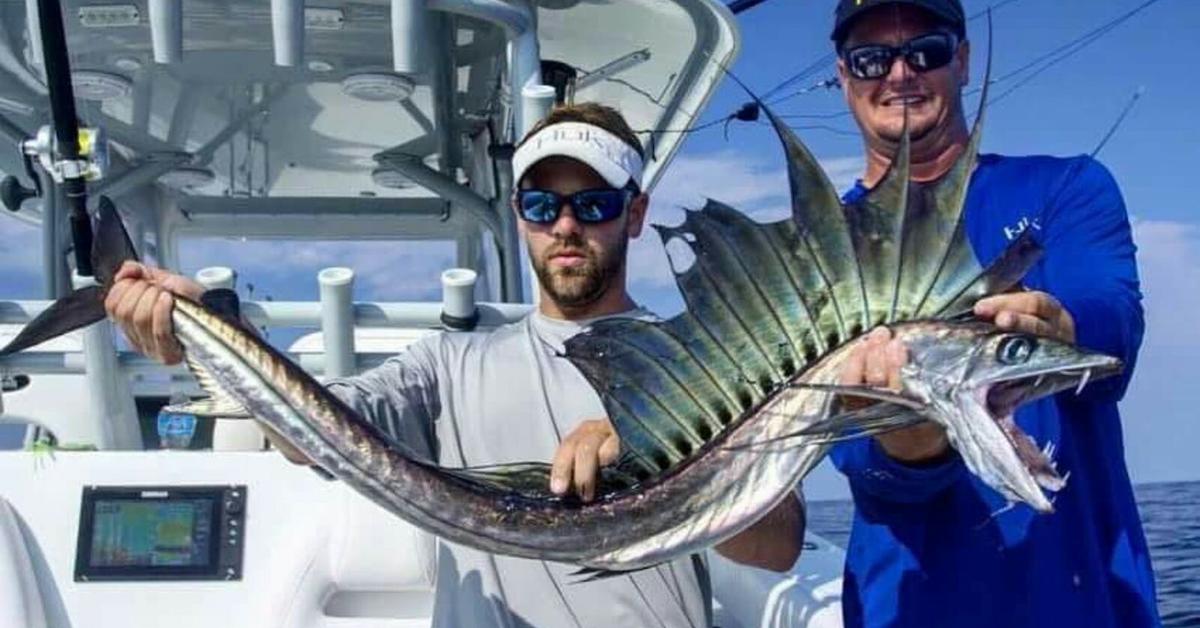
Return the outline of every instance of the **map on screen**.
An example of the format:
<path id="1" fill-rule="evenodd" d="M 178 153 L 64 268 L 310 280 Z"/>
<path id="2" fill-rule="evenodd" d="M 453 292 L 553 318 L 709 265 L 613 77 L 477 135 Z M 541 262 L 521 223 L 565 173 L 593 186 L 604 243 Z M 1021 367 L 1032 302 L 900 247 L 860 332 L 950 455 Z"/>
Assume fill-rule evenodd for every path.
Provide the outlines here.
<path id="1" fill-rule="evenodd" d="M 95 508 L 90 564 L 96 567 L 154 566 L 207 566 L 210 560 L 212 499 L 194 499 L 163 501 L 122 500 L 97 500 Z"/>

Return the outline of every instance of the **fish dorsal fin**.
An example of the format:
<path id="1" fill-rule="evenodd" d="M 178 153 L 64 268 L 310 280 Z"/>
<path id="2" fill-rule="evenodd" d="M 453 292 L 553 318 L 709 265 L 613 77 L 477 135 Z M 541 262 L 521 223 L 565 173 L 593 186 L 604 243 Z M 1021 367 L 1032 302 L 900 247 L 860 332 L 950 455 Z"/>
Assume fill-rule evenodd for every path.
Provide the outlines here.
<path id="1" fill-rule="evenodd" d="M 854 252 L 854 244 L 839 195 L 820 165 L 791 129 L 768 108 L 763 108 L 777 133 L 785 151 L 792 204 L 792 218 L 797 230 L 797 251 L 806 256 L 814 271 L 822 280 L 821 291 L 804 295 L 812 306 L 820 327 L 824 329 L 834 322 L 837 326 L 836 335 L 840 343 L 862 331 L 866 325 L 862 283 Z"/>
<path id="2" fill-rule="evenodd" d="M 906 114 L 905 122 L 895 157 L 881 181 L 857 203 L 845 209 L 850 237 L 854 245 L 854 256 L 862 290 L 860 318 L 865 329 L 896 320 L 898 302 L 907 282 L 904 262 L 909 224 L 922 210 L 910 200 L 910 161 L 911 143 Z"/>
<path id="3" fill-rule="evenodd" d="M 980 144 L 982 108 L 965 151 L 942 180 L 929 186 L 909 182 L 910 140 L 906 126 L 896 158 L 883 179 L 861 202 L 845 208 L 819 165 L 787 125 L 763 106 L 781 141 L 787 161 L 792 201 L 792 217 L 764 225 L 719 202 L 710 201 L 700 210 L 687 212 L 682 225 L 656 228 L 664 241 L 680 241 L 695 255 L 690 267 L 674 270 L 687 310 L 663 323 L 616 318 L 603 320 L 566 342 L 566 354 L 598 392 L 628 454 L 619 468 L 641 481 L 663 473 L 711 446 L 721 434 L 753 413 L 822 357 L 876 325 L 931 318 L 947 319 L 964 314 L 978 298 L 1013 287 L 1038 257 L 1039 249 L 1031 237 L 1022 237 L 986 269 L 981 266 L 967 237 L 963 217 L 967 190 Z"/>

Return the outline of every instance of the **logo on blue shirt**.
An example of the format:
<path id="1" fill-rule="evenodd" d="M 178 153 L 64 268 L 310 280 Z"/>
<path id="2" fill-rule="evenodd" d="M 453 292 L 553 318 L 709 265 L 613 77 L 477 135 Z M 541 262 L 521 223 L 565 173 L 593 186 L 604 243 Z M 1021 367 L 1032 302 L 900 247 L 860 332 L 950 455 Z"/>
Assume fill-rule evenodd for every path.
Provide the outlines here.
<path id="1" fill-rule="evenodd" d="M 1007 240 L 1011 241 L 1018 237 L 1027 229 L 1031 227 L 1036 231 L 1041 231 L 1042 227 L 1038 219 L 1031 219 L 1027 217 L 1023 217 L 1012 227 L 1007 226 L 1003 228 L 1004 233 Z"/>

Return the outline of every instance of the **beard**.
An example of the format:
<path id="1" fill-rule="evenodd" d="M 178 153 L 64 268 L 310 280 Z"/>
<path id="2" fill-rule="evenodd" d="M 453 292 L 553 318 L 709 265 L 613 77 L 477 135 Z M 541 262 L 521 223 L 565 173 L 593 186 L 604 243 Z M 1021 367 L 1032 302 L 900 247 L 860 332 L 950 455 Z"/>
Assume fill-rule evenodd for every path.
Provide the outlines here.
<path id="1" fill-rule="evenodd" d="M 541 286 L 552 301 L 561 308 L 580 308 L 592 304 L 602 297 L 623 269 L 629 238 L 623 234 L 617 244 L 607 251 L 595 251 L 580 236 L 574 236 L 560 239 L 539 258 L 531 257 L 533 267 Z M 549 263 L 552 256 L 564 250 L 576 251 L 585 257 L 584 263 L 575 266 L 552 268 Z"/>

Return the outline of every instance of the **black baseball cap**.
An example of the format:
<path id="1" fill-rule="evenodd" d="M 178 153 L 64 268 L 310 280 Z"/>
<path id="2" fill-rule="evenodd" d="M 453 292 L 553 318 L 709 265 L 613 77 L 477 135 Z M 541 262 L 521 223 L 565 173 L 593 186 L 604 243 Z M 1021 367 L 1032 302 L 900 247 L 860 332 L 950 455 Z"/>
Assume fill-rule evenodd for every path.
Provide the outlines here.
<path id="1" fill-rule="evenodd" d="M 945 22 L 948 26 L 952 27 L 960 39 L 965 39 L 965 14 L 960 0 L 839 0 L 835 13 L 835 25 L 830 38 L 840 47 L 854 20 L 863 13 L 880 6 L 889 5 L 909 5 L 926 10 Z"/>

